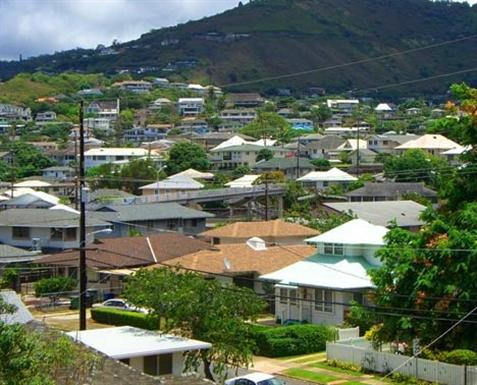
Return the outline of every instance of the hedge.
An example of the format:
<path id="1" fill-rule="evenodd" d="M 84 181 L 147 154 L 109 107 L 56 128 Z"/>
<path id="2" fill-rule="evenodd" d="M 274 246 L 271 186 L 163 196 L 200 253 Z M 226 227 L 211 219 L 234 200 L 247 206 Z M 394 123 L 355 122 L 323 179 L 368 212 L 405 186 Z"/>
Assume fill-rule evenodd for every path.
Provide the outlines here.
<path id="1" fill-rule="evenodd" d="M 95 322 L 118 326 L 132 326 L 144 329 L 152 330 L 156 330 L 160 328 L 160 324 L 159 320 L 143 313 L 122 310 L 98 307 L 91 309 L 91 317 Z"/>
<path id="2" fill-rule="evenodd" d="M 471 350 L 461 349 L 454 350 L 440 353 L 438 357 L 440 361 L 443 361 L 451 364 L 462 365 L 468 365 L 472 366 L 477 365 L 477 353 Z"/>
<path id="3" fill-rule="evenodd" d="M 325 325 L 306 324 L 304 325 L 299 325 L 272 327 L 252 326 L 251 331 L 256 344 L 256 349 L 255 354 L 268 357 L 278 357 L 298 355 L 318 352 L 326 350 L 326 342 L 334 340 L 336 336 L 336 329 Z"/>

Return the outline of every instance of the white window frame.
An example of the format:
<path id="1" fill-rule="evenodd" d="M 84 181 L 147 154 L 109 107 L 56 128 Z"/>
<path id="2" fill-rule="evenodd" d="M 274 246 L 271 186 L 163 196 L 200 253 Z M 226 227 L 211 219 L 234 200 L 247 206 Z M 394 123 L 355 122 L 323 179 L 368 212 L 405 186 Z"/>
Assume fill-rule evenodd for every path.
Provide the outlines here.
<path id="1" fill-rule="evenodd" d="M 324 254 L 327 255 L 344 255 L 344 244 L 340 243 L 324 243 Z"/>
<path id="2" fill-rule="evenodd" d="M 322 312 L 328 313 L 332 313 L 333 311 L 333 292 L 330 290 L 325 289 L 315 288 L 314 292 L 315 310 Z"/>

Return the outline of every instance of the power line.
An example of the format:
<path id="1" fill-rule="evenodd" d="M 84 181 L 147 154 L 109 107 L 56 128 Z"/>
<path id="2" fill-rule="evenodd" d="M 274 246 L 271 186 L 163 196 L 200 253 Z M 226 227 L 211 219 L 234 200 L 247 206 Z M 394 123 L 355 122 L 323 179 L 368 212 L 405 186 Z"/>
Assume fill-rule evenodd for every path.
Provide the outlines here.
<path id="1" fill-rule="evenodd" d="M 359 64 L 363 64 L 390 58 L 406 54 L 423 51 L 428 49 L 435 48 L 464 41 L 477 37 L 477 35 L 470 35 L 465 37 L 450 40 L 421 47 L 400 51 L 389 54 L 372 57 L 334 65 L 316 68 L 308 70 L 300 71 L 274 76 L 265 77 L 253 80 L 234 83 L 230 83 L 217 86 L 223 88 L 227 88 L 260 83 L 276 80 L 301 76 L 319 72 L 329 71 L 330 70 L 343 68 Z"/>

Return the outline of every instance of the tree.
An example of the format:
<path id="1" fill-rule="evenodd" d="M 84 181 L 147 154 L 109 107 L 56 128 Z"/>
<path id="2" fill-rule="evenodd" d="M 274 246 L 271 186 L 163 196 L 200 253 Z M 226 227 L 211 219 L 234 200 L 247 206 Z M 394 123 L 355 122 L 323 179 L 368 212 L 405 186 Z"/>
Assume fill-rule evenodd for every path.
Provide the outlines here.
<path id="1" fill-rule="evenodd" d="M 329 161 L 329 160 L 322 158 L 316 158 L 318 159 L 313 159 L 309 162 L 318 169 L 320 170 L 324 170 L 325 171 L 330 169 L 331 168 L 331 164 Z"/>
<path id="2" fill-rule="evenodd" d="M 160 178 L 158 167 L 150 157 L 145 159 L 140 159 L 132 160 L 123 166 L 120 171 L 120 175 L 123 182 L 122 188 L 126 191 L 136 195 L 140 193 L 140 187 L 146 184 L 156 181 Z"/>
<path id="3" fill-rule="evenodd" d="M 439 169 L 447 167 L 447 163 L 444 159 L 431 155 L 420 149 L 408 149 L 401 155 L 385 159 L 384 167 L 385 176 L 394 179 L 399 182 L 418 182 L 423 181 L 429 184 L 436 183 Z"/>
<path id="4" fill-rule="evenodd" d="M 167 161 L 167 173 L 170 175 L 192 168 L 202 171 L 206 171 L 209 167 L 209 163 L 206 152 L 200 145 L 189 142 L 181 142 L 173 145 L 169 152 L 169 158 Z"/>
<path id="5" fill-rule="evenodd" d="M 241 129 L 241 133 L 254 137 L 258 139 L 271 138 L 275 139 L 282 143 L 289 141 L 293 133 L 290 124 L 281 116 L 275 112 L 265 111 L 262 109 L 257 111 L 257 117 L 250 123 Z"/>
<path id="6" fill-rule="evenodd" d="M 318 104 L 320 105 L 315 106 L 310 109 L 311 119 L 314 122 L 315 126 L 321 125 L 324 122 L 332 117 L 332 111 L 327 105 L 323 104 Z"/>
<path id="7" fill-rule="evenodd" d="M 256 157 L 256 162 L 263 160 L 267 161 L 273 158 L 274 156 L 274 154 L 272 150 L 268 148 L 264 148 L 260 150 L 259 150 Z"/>
<path id="8" fill-rule="evenodd" d="M 283 172 L 279 170 L 277 171 L 268 171 L 261 174 L 253 183 L 255 185 L 265 184 L 270 183 L 268 184 L 281 183 L 285 183 L 285 176 Z"/>
<path id="9" fill-rule="evenodd" d="M 32 145 L 28 143 L 20 141 L 16 141 L 11 143 L 9 148 L 12 153 L 13 159 L 13 166 L 16 179 L 17 178 L 22 178 L 40 174 L 42 169 L 53 165 L 53 162 L 39 150 Z"/>
<path id="10" fill-rule="evenodd" d="M 239 165 L 233 170 L 232 174 L 233 178 L 239 178 L 247 174 L 250 174 L 251 172 L 251 168 L 246 165 Z"/>
<path id="11" fill-rule="evenodd" d="M 121 169 L 120 165 L 115 164 L 111 163 L 107 163 L 87 169 L 86 175 L 88 183 L 92 190 L 103 189 L 103 188 L 112 189 L 120 189 L 122 185 L 121 176 Z"/>
<path id="12" fill-rule="evenodd" d="M 212 343 L 212 349 L 186 353 L 186 368 L 197 368 L 199 363 L 203 363 L 205 376 L 209 379 L 214 380 L 214 374 L 224 380 L 227 369 L 248 366 L 251 362 L 253 349 L 255 345 L 251 333 L 251 326 L 247 321 L 254 320 L 266 305 L 249 289 L 232 286 L 224 287 L 216 280 L 208 280 L 195 273 L 176 270 L 169 268 L 148 270 L 142 269 L 135 273 L 128 281 L 125 295 L 128 300 L 138 306 L 142 306 L 152 310 L 151 316 L 164 319 L 162 329 L 167 332 L 173 330 L 177 334 Z"/>

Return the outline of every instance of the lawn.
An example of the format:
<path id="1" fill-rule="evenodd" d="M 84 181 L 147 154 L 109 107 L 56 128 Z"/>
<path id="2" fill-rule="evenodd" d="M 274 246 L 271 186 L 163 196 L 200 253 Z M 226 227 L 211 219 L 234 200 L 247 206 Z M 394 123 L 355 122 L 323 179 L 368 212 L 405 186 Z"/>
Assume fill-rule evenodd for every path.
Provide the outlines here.
<path id="1" fill-rule="evenodd" d="M 351 381 L 347 382 L 339 385 L 369 385 L 367 384 L 362 382 L 354 381 Z"/>
<path id="2" fill-rule="evenodd" d="M 292 356 L 278 357 L 275 359 L 282 361 L 293 361 L 293 363 L 302 363 L 313 362 L 322 360 L 326 359 L 326 352 L 318 352 L 320 353 L 315 353 L 300 355 Z"/>
<path id="3" fill-rule="evenodd" d="M 330 382 L 338 380 L 338 378 L 327 374 L 313 372 L 303 369 L 293 368 L 287 370 L 282 373 L 291 377 L 297 378 L 302 380 L 315 382 L 321 384 L 326 384 Z"/>
<path id="4" fill-rule="evenodd" d="M 310 365 L 311 366 L 316 368 L 328 370 L 343 374 L 345 374 L 353 376 L 361 376 L 364 374 L 361 372 L 350 369 L 345 369 L 329 365 L 325 362 L 317 362 Z M 354 384 L 350 384 L 348 385 L 352 385 Z"/>

